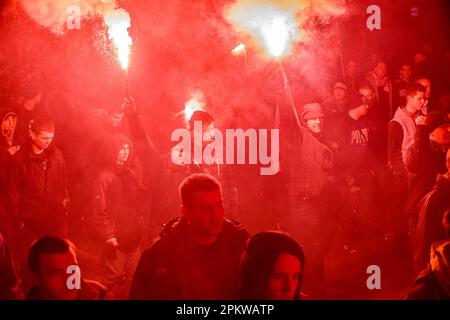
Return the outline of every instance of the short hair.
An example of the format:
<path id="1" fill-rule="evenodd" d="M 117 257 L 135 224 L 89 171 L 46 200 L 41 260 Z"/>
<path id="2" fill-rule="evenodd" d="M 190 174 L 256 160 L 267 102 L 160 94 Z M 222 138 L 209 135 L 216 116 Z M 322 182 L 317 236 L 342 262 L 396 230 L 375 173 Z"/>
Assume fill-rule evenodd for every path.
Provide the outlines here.
<path id="1" fill-rule="evenodd" d="M 31 272 L 36 274 L 40 273 L 39 267 L 40 263 L 40 255 L 44 253 L 45 254 L 62 254 L 72 250 L 75 254 L 76 248 L 74 244 L 68 240 L 61 238 L 53 236 L 44 236 L 35 241 L 31 246 L 28 252 L 28 267 Z"/>
<path id="2" fill-rule="evenodd" d="M 373 92 L 375 91 L 373 87 L 369 83 L 365 82 L 364 82 L 360 84 L 358 88 L 358 91 L 363 89 L 367 89 L 373 91 Z"/>
<path id="3" fill-rule="evenodd" d="M 412 64 L 410 62 L 406 61 L 403 62 L 399 64 L 399 69 L 400 69 L 405 66 L 413 67 L 412 66 Z"/>
<path id="4" fill-rule="evenodd" d="M 50 118 L 46 117 L 40 117 L 36 119 L 35 119 L 31 122 L 30 129 L 33 132 L 37 134 L 41 132 L 42 131 L 54 132 L 55 131 L 55 127 L 54 123 Z"/>
<path id="5" fill-rule="evenodd" d="M 213 119 L 212 115 L 205 111 L 201 110 L 196 110 L 198 111 L 194 111 L 189 120 L 189 129 L 193 129 L 194 127 L 194 122 L 196 121 L 200 121 L 203 123 L 213 123 L 214 121 L 214 117 Z"/>
<path id="6" fill-rule="evenodd" d="M 422 85 L 418 83 L 413 83 L 408 86 L 406 90 L 406 95 L 407 97 L 411 97 L 415 96 L 418 92 L 422 92 L 424 93 L 426 92 L 426 88 Z"/>
<path id="7" fill-rule="evenodd" d="M 422 76 L 418 77 L 415 81 L 415 82 L 420 84 L 421 79 L 422 80 L 426 80 L 431 83 L 431 81 L 429 77 L 425 76 Z"/>
<path id="8" fill-rule="evenodd" d="M 385 64 L 387 66 L 388 64 L 386 60 L 384 59 L 378 58 L 375 62 L 373 68 L 374 69 L 380 64 Z"/>
<path id="9" fill-rule="evenodd" d="M 193 174 L 185 178 L 181 183 L 179 187 L 179 192 L 182 205 L 188 207 L 192 205 L 193 193 L 198 192 L 205 192 L 217 190 L 222 191 L 221 185 L 219 181 L 214 177 L 210 175 L 206 174 Z"/>

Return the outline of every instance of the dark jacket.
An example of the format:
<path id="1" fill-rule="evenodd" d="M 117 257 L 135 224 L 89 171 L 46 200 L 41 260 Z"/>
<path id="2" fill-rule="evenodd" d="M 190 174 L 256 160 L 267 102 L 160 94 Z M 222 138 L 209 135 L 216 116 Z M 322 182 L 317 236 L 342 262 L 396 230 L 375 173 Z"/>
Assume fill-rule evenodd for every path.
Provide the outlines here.
<path id="1" fill-rule="evenodd" d="M 76 300 L 107 300 L 112 299 L 112 296 L 104 286 L 98 282 L 84 279 L 81 279 L 81 288 L 77 294 Z M 45 296 L 41 289 L 38 285 L 34 285 L 30 290 L 27 296 L 26 300 L 47 300 L 51 299 Z"/>
<path id="2" fill-rule="evenodd" d="M 449 300 L 450 296 L 443 290 L 438 281 L 434 273 L 428 268 L 422 271 L 417 278 L 413 287 L 408 294 L 406 298 L 408 300 Z"/>
<path id="3" fill-rule="evenodd" d="M 137 267 L 130 293 L 130 299 L 162 299 L 166 300 L 187 299 L 232 299 L 236 297 L 238 285 L 239 267 L 239 262 L 249 236 L 248 232 L 238 224 L 225 219 L 222 230 L 214 244 L 207 246 L 196 245 L 189 240 L 187 221 L 183 218 L 177 218 L 169 223 L 161 234 L 143 254 Z"/>
<path id="4" fill-rule="evenodd" d="M 126 164 L 120 167 L 112 163 L 99 174 L 94 182 L 93 213 L 92 218 L 93 228 L 98 238 L 103 242 L 115 237 L 119 244 L 119 248 L 124 251 L 132 251 L 139 245 L 143 237 L 144 227 L 142 197 L 144 188 L 137 164 L 132 157 L 132 152 Z M 116 155 L 121 146 L 125 143 L 131 143 L 124 135 L 115 135 L 112 139 L 124 141 L 116 141 L 111 156 Z"/>
<path id="5" fill-rule="evenodd" d="M 419 214 L 419 221 L 417 229 L 415 244 L 415 265 L 417 270 L 421 270 L 425 267 L 428 260 L 431 244 L 436 241 L 446 239 L 447 235 L 442 224 L 443 216 L 446 210 L 450 210 L 450 180 L 441 175 L 437 179 L 434 189 L 425 196 L 421 203 Z"/>
<path id="6" fill-rule="evenodd" d="M 424 271 L 422 271 L 416 281 L 415 285 L 406 298 L 412 300 L 450 300 L 450 241 L 448 240 L 434 242 L 430 247 L 430 254 L 429 263 Z"/>
<path id="7" fill-rule="evenodd" d="M 357 179 L 359 182 L 370 174 L 370 172 L 373 167 L 372 163 L 374 154 L 375 153 L 373 145 L 373 135 L 374 127 L 367 116 L 361 117 L 360 119 L 356 120 L 347 115 L 341 121 L 337 122 L 333 131 L 335 138 L 339 145 L 338 151 L 336 154 L 336 171 L 342 173 L 349 175 Z"/>
<path id="8" fill-rule="evenodd" d="M 409 175 L 408 201 L 406 207 L 407 213 L 412 216 L 417 217 L 418 215 L 418 204 L 427 193 L 431 191 L 436 181 L 436 178 L 439 173 L 446 173 L 445 160 L 445 153 L 436 148 L 430 143 L 428 126 L 418 126 L 416 133 L 414 145 L 408 150 L 406 157 L 406 165 Z"/>
<path id="9" fill-rule="evenodd" d="M 67 204 L 69 199 L 67 189 L 66 164 L 63 155 L 60 150 L 53 145 L 51 145 L 39 155 L 33 153 L 30 141 L 14 156 L 10 182 L 9 195 L 11 207 L 11 212 L 15 223 L 19 226 L 23 223 L 34 232 L 38 234 L 46 234 L 58 232 L 65 224 L 68 212 L 68 208 Z"/>

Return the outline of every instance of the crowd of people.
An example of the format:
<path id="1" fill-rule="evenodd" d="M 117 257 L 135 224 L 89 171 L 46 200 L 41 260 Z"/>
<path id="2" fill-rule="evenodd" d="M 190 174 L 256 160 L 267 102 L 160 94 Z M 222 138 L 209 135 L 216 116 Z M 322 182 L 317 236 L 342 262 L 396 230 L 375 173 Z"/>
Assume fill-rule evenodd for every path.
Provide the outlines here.
<path id="1" fill-rule="evenodd" d="M 252 236 L 235 220 L 240 216 L 237 190 L 230 165 L 204 164 L 175 165 L 158 153 L 138 115 L 132 98 L 127 98 L 116 112 L 109 115 L 109 126 L 95 144 L 97 173 L 92 176 L 83 227 L 90 240 L 101 245 L 102 276 L 99 282 L 82 279 L 81 289 L 70 289 L 66 284 L 68 266 L 77 264 L 76 247 L 70 239 L 71 195 L 69 191 L 66 158 L 53 141 L 56 132 L 52 118 L 37 108 L 42 92 L 26 92 L 17 99 L 15 106 L 2 113 L 2 193 L 0 293 L 1 298 L 56 299 L 97 299 L 128 297 L 134 299 L 297 299 L 301 297 L 325 298 L 324 261 L 338 229 L 342 228 L 346 251 L 353 252 L 364 235 L 364 217 L 377 203 L 388 214 L 378 216 L 387 236 L 391 236 L 404 272 L 422 272 L 408 298 L 449 298 L 449 274 L 450 142 L 450 105 L 433 105 L 430 79 L 420 74 L 411 74 L 411 64 L 401 64 L 397 81 L 391 82 L 387 76 L 387 64 L 380 59 L 364 80 L 355 82 L 352 61 L 347 66 L 348 77 L 334 84 L 331 98 L 321 103 L 309 103 L 299 108 L 300 127 L 287 104 L 280 104 L 280 127 L 283 132 L 281 158 L 288 162 L 283 171 L 287 190 L 287 200 L 277 222 L 278 231 L 263 231 Z M 152 206 L 149 202 L 160 181 L 159 173 L 165 166 L 174 167 L 174 186 L 179 184 L 181 205 L 167 194 L 173 215 L 155 240 L 149 241 Z M 204 110 L 193 112 L 189 125 L 192 130 L 194 121 L 201 121 L 204 133 L 214 127 L 214 118 Z M 193 146 L 205 147 L 205 141 L 192 141 Z M 175 211 L 178 206 L 182 209 L 178 218 Z M 306 284 L 305 291 L 301 291 L 303 278 Z"/>
<path id="2" fill-rule="evenodd" d="M 141 114 L 133 98 L 129 96 L 107 111 L 86 113 L 84 118 L 71 119 L 59 95 L 26 75 L 6 92 L 0 92 L 1 133 L 0 142 L 0 299 L 93 299 L 214 299 L 271 300 L 326 299 L 329 295 L 326 260 L 335 244 L 340 242 L 346 255 L 375 255 L 383 250 L 392 267 L 386 276 L 409 299 L 450 299 L 450 49 L 443 55 L 444 61 L 436 61 L 431 47 L 425 44 L 412 54 L 404 53 L 401 63 L 388 61 L 376 53 L 363 58 L 342 60 L 340 76 L 331 76 L 329 97 L 323 101 L 313 100 L 299 106 L 285 90 L 274 90 L 276 97 L 270 101 L 269 127 L 280 129 L 280 170 L 275 176 L 262 177 L 250 165 L 208 164 L 193 161 L 186 163 L 172 162 L 174 155 L 161 150 Z M 221 114 L 211 112 L 207 105 L 183 119 L 186 129 L 193 131 L 195 122 L 201 122 L 202 136 L 209 137 L 212 129 L 232 129 L 229 121 L 220 121 Z M 208 148 L 209 139 L 191 139 L 192 151 Z M 81 276 L 71 284 L 72 275 L 73 266 L 80 266 Z M 269 85 L 275 76 L 260 80 Z M 236 126 L 249 127 L 236 120 Z M 187 150 L 179 150 L 181 159 Z"/>

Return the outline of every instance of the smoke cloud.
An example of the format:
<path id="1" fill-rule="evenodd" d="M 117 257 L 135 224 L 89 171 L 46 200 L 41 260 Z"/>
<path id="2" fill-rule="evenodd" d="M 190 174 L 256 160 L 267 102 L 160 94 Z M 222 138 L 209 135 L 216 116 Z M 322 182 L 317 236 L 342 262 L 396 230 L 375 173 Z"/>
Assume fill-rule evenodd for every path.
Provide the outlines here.
<path id="1" fill-rule="evenodd" d="M 26 12 L 35 22 L 44 27 L 49 29 L 54 33 L 58 35 L 63 35 L 66 31 L 66 26 L 68 18 L 73 14 L 72 8 L 75 6 L 79 8 L 80 19 L 88 19 L 98 15 L 102 16 L 106 13 L 113 10 L 116 6 L 116 0 L 19 0 Z"/>

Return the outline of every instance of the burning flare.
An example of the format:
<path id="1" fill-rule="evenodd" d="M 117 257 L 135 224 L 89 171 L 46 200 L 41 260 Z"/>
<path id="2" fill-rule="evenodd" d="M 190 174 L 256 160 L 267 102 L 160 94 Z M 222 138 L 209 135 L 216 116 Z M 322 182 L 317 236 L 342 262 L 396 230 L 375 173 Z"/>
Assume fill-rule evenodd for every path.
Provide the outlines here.
<path id="1" fill-rule="evenodd" d="M 199 91 L 196 91 L 191 94 L 191 99 L 186 102 L 185 105 L 184 112 L 184 116 L 186 121 L 189 121 L 193 113 L 196 111 L 202 110 L 205 111 L 205 107 L 206 105 L 204 96 L 203 92 Z"/>
<path id="2" fill-rule="evenodd" d="M 108 34 L 110 39 L 114 44 L 117 50 L 118 58 L 119 61 L 123 70 L 127 70 L 129 65 L 129 56 L 132 43 L 132 40 L 128 32 L 128 28 L 130 27 L 130 16 L 125 10 L 121 9 L 116 9 L 109 12 L 104 15 L 104 20 L 108 28 Z"/>
<path id="3" fill-rule="evenodd" d="M 274 4 L 259 4 L 255 2 L 248 5 L 234 7 L 230 12 L 229 16 L 234 25 L 240 30 L 245 32 L 251 35 L 261 43 L 271 57 L 279 58 L 289 53 L 293 43 L 301 39 L 297 21 L 295 15 L 295 10 L 278 7 Z"/>

